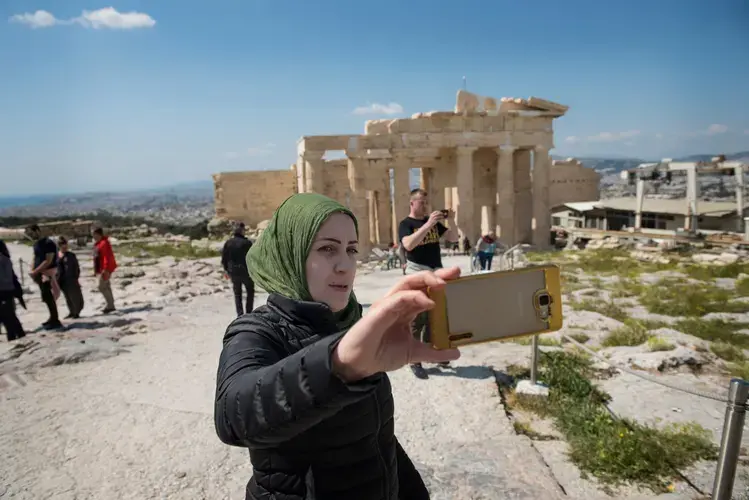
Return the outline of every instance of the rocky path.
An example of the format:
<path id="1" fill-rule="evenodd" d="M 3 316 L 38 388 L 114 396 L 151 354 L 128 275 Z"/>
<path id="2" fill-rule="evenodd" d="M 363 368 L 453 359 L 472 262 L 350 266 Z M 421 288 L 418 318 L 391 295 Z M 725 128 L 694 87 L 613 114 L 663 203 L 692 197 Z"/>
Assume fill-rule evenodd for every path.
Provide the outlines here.
<path id="1" fill-rule="evenodd" d="M 213 294 L 191 294 L 191 285 L 180 286 L 181 295 L 149 307 L 137 304 L 137 296 L 116 316 L 82 318 L 91 328 L 69 325 L 61 352 L 55 334 L 32 334 L 26 345 L 39 344 L 14 358 L 4 339 L 0 347 L 0 498 L 78 500 L 112 498 L 125 499 L 241 499 L 251 471 L 246 450 L 224 446 L 215 435 L 212 416 L 216 369 L 224 329 L 234 314 L 230 292 L 217 286 Z M 564 442 L 536 442 L 516 433 L 499 397 L 495 376 L 510 363 L 526 364 L 530 348 L 513 344 L 488 345 L 464 350 L 462 358 L 449 369 L 429 368 L 429 380 L 417 380 L 407 368 L 391 374 L 396 402 L 396 431 L 399 439 L 422 473 L 435 500 L 605 498 L 564 458 Z M 355 287 L 361 303 L 371 304 L 401 277 L 400 270 L 361 275 Z M 32 326 L 45 318 L 37 295 L 22 320 Z M 446 264 L 468 265 L 465 258 L 447 258 Z M 81 340 L 90 354 L 77 358 L 69 354 L 81 352 Z M 671 495 L 664 498 L 690 498 L 694 495 Z M 258 295 L 255 303 L 264 303 L 265 296 Z M 644 494 L 628 498 L 653 498 Z"/>

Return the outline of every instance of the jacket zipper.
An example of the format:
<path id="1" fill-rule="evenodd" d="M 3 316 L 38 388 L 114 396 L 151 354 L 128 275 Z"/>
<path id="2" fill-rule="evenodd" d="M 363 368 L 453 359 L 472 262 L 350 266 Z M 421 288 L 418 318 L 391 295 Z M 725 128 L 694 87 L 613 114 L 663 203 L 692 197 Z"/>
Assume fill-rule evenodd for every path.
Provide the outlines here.
<path id="1" fill-rule="evenodd" d="M 376 449 L 383 475 L 383 479 L 385 495 L 386 500 L 390 500 L 389 483 L 389 479 L 387 476 L 387 467 L 381 451 L 380 442 L 381 421 L 381 417 L 379 401 L 376 391 L 375 390 L 374 397 L 376 408 L 377 431 L 376 434 Z"/>

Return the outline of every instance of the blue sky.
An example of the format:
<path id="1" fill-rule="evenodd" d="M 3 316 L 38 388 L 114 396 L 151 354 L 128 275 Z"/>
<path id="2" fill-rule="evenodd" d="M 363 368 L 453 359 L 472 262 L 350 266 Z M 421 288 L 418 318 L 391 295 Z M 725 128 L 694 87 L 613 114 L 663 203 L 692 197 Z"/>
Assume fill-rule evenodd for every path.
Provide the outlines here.
<path id="1" fill-rule="evenodd" d="M 3 0 L 0 11 L 0 196 L 155 186 L 209 179 L 212 173 L 231 170 L 288 168 L 295 160 L 296 141 L 301 135 L 361 133 L 366 119 L 405 116 L 422 111 L 451 109 L 464 75 L 470 90 L 485 96 L 544 97 L 571 106 L 568 114 L 555 122 L 555 154 L 568 156 L 613 155 L 651 158 L 749 150 L 749 5 L 745 0 L 518 1 L 452 2 L 379 0 L 375 2 L 259 0 L 106 0 Z M 355 109 L 373 107 L 363 115 Z"/>

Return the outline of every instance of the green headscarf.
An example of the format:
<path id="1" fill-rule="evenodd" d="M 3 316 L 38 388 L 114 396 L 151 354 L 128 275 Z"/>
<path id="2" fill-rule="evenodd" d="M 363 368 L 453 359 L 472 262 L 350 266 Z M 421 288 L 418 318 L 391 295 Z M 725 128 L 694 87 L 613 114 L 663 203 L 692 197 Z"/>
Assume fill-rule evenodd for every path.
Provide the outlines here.
<path id="1" fill-rule="evenodd" d="M 315 237 L 323 223 L 334 213 L 345 213 L 353 219 L 358 236 L 358 223 L 353 213 L 337 201 L 318 193 L 299 193 L 287 198 L 274 213 L 267 227 L 247 254 L 246 260 L 250 275 L 254 282 L 268 293 L 276 293 L 292 299 L 303 301 L 312 301 L 306 278 L 306 261 Z M 336 314 L 336 320 L 340 330 L 348 329 L 361 317 L 360 306 L 352 290 L 347 307 Z"/>

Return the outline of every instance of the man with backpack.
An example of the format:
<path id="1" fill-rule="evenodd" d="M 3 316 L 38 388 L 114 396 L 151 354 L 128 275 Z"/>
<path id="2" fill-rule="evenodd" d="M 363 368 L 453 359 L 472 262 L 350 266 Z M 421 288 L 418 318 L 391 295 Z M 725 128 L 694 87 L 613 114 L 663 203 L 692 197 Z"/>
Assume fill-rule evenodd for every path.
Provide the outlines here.
<path id="1" fill-rule="evenodd" d="M 237 316 L 241 316 L 246 312 L 252 312 L 254 303 L 254 283 L 250 277 L 246 261 L 247 253 L 252 246 L 252 242 L 244 235 L 245 231 L 245 225 L 242 221 L 235 224 L 233 236 L 225 242 L 222 252 L 221 262 L 227 278 L 231 279 L 235 301 Z M 243 310 L 243 304 L 242 297 L 243 287 L 247 293 L 245 310 Z"/>

